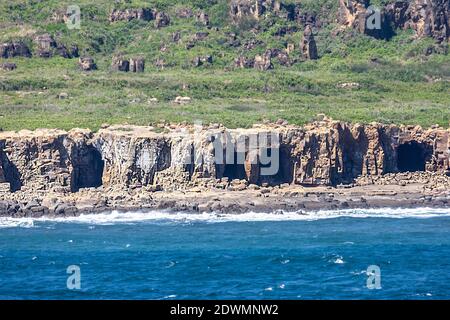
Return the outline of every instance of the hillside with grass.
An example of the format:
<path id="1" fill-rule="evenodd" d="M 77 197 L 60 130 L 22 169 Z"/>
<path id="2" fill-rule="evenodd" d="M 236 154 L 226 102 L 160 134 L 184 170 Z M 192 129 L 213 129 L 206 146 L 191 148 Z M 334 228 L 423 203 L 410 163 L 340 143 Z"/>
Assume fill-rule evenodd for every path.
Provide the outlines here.
<path id="1" fill-rule="evenodd" d="M 162 122 L 186 122 L 221 123 L 229 127 L 248 127 L 255 123 L 280 119 L 300 125 L 312 120 L 319 112 L 340 120 L 367 123 L 374 121 L 399 124 L 440 125 L 448 128 L 450 117 L 450 62 L 447 43 L 438 43 L 431 37 L 417 38 L 412 29 L 398 29 L 390 39 L 378 39 L 349 28 L 343 29 L 336 18 L 339 7 L 339 0 L 318 0 L 282 1 L 285 8 L 296 8 L 296 12 L 313 19 L 311 23 L 317 48 L 318 60 L 304 59 L 300 48 L 306 26 L 300 18 L 291 19 L 285 15 L 268 12 L 257 20 L 252 17 L 233 19 L 230 12 L 230 2 L 226 0 L 148 0 L 111 1 L 107 0 L 9 0 L 0 2 L 0 44 L 18 40 L 31 50 L 32 58 L 17 56 L 0 59 L 0 63 L 14 63 L 17 67 L 13 70 L 0 70 L 0 129 L 5 130 L 33 129 L 42 127 L 68 129 L 79 127 L 97 130 L 103 123 L 148 125 Z M 90 56 L 94 59 L 97 69 L 90 71 L 80 70 L 78 57 L 66 58 L 57 55 L 47 58 L 36 56 L 36 36 L 48 34 L 65 47 L 77 46 L 80 57 Z M 135 19 L 111 22 L 110 15 L 114 10 L 139 9 L 150 8 L 167 14 L 171 21 L 167 25 L 157 26 L 154 20 Z M 273 58 L 269 70 L 237 67 L 236 60 L 239 56 L 252 57 L 265 54 L 268 49 L 284 52 L 288 49 L 289 64 Z M 140 73 L 114 71 L 110 65 L 114 56 L 129 58 L 138 56 L 145 59 L 145 71 Z M 77 4 L 81 10 L 80 29 L 69 29 L 62 19 L 68 5 Z M 190 97 L 188 103 L 174 103 L 177 97 Z M 210 57 L 208 63 L 198 63 L 200 57 Z M 388 1 L 370 1 L 375 5 L 385 5 Z M 200 14 L 208 16 L 208 23 L 198 18 Z"/>

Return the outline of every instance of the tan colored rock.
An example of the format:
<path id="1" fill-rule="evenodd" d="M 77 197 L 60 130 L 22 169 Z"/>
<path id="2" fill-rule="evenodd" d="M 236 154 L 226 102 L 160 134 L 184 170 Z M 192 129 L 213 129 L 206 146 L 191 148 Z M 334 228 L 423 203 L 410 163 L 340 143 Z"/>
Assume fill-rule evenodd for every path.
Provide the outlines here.
<path id="1" fill-rule="evenodd" d="M 311 26 L 307 25 L 304 31 L 304 32 L 301 45 L 301 52 L 304 58 L 310 60 L 314 60 L 318 59 L 318 54 L 317 47 Z"/>
<path id="2" fill-rule="evenodd" d="M 183 104 L 187 104 L 191 103 L 192 99 L 189 97 L 187 97 L 177 96 L 174 101 L 174 103 L 182 105 Z"/>
<path id="3" fill-rule="evenodd" d="M 97 68 L 93 58 L 89 57 L 80 57 L 79 59 L 79 63 L 78 63 L 81 70 L 85 71 L 89 71 L 96 70 Z"/>
<path id="4" fill-rule="evenodd" d="M 234 66 L 240 68 L 253 68 L 254 64 L 254 59 L 250 59 L 244 56 L 238 56 L 234 61 Z"/>
<path id="5" fill-rule="evenodd" d="M 154 19 L 155 15 L 155 10 L 147 8 L 143 8 L 139 9 L 127 9 L 123 10 L 115 9 L 110 13 L 109 20 L 111 22 L 123 21 L 140 20 L 149 21 Z"/>
<path id="6" fill-rule="evenodd" d="M 168 14 L 164 12 L 157 12 L 155 18 L 155 26 L 156 28 L 160 28 L 168 26 L 170 23 L 170 18 Z"/>
<path id="7" fill-rule="evenodd" d="M 36 47 L 38 57 L 48 58 L 53 56 L 53 50 L 57 47 L 57 43 L 56 42 L 50 34 L 46 33 L 46 34 L 39 35 L 34 38 L 34 42 Z"/>
<path id="8" fill-rule="evenodd" d="M 255 56 L 254 63 L 253 65 L 255 69 L 262 71 L 266 71 L 272 69 L 273 67 L 272 61 L 271 60 L 272 56 L 272 52 L 269 50 L 267 50 L 263 55 L 259 55 Z"/>
<path id="9" fill-rule="evenodd" d="M 111 68 L 113 71 L 117 71 L 128 72 L 130 69 L 130 63 L 128 59 L 126 59 L 122 56 L 118 55 L 119 56 L 114 56 L 112 60 Z"/>
<path id="10" fill-rule="evenodd" d="M 141 73 L 145 71 L 145 59 L 142 57 L 135 57 L 130 59 L 130 72 Z"/>
<path id="11" fill-rule="evenodd" d="M 258 20 L 262 16 L 266 13 L 271 12 L 277 12 L 281 10 L 281 2 L 277 0 L 231 0 L 230 3 L 230 16 L 235 22 L 246 17 L 251 17 Z"/>

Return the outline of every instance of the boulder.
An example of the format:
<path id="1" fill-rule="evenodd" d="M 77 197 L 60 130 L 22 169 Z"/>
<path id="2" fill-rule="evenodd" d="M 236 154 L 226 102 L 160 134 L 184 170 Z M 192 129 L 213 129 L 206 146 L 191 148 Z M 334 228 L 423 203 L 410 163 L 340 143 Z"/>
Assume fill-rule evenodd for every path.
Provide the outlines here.
<path id="1" fill-rule="evenodd" d="M 288 53 L 284 51 L 279 51 L 276 56 L 277 59 L 280 64 L 284 66 L 290 66 L 296 61 L 292 61 L 290 58 Z"/>
<path id="2" fill-rule="evenodd" d="M 57 46 L 57 44 L 53 37 L 49 34 L 48 33 L 40 35 L 39 35 L 34 38 L 34 41 L 37 52 L 37 56 L 44 58 L 49 58 L 53 56 L 53 51 Z"/>
<path id="3" fill-rule="evenodd" d="M 164 59 L 160 58 L 158 58 L 157 60 L 156 58 L 155 64 L 154 62 L 155 67 L 162 69 L 164 69 L 167 65 L 166 61 Z"/>
<path id="4" fill-rule="evenodd" d="M 200 24 L 204 26 L 210 27 L 210 22 L 208 14 L 207 15 L 204 11 L 200 11 L 197 15 L 196 17 L 196 21 Z"/>
<path id="5" fill-rule="evenodd" d="M 141 20 L 145 21 L 149 21 L 154 19 L 155 12 L 153 9 L 147 8 L 141 8 L 139 9 L 127 9 L 123 10 L 115 9 L 110 13 L 109 20 L 111 22 L 122 21 Z"/>
<path id="6" fill-rule="evenodd" d="M 272 56 L 272 52 L 269 50 L 268 50 L 262 55 L 256 55 L 254 61 L 254 63 L 253 67 L 258 70 L 265 71 L 266 71 L 273 68 L 272 59 L 271 61 Z"/>
<path id="7" fill-rule="evenodd" d="M 155 17 L 155 26 L 156 28 L 160 28 L 168 26 L 170 23 L 170 18 L 168 14 L 164 12 L 158 12 Z"/>
<path id="8" fill-rule="evenodd" d="M 64 58 L 68 58 L 69 59 L 79 57 L 79 51 L 78 46 L 74 45 L 73 45 L 69 48 L 66 47 L 66 46 L 59 44 L 58 45 L 56 49 L 56 54 Z"/>
<path id="9" fill-rule="evenodd" d="M 111 67 L 113 71 L 115 71 L 128 72 L 130 69 L 130 64 L 129 60 L 124 58 L 121 56 L 115 56 L 114 58 L 113 56 Z"/>
<path id="10" fill-rule="evenodd" d="M 188 8 L 181 8 L 176 10 L 176 16 L 181 19 L 190 18 L 194 16 L 192 9 Z"/>
<path id="11" fill-rule="evenodd" d="M 254 59 L 250 59 L 246 57 L 241 55 L 234 60 L 234 66 L 240 68 L 253 68 L 254 64 Z"/>
<path id="12" fill-rule="evenodd" d="M 89 71 L 96 70 L 97 68 L 93 58 L 91 57 L 80 57 L 78 63 L 81 70 L 85 71 Z"/>
<path id="13" fill-rule="evenodd" d="M 23 57 L 30 58 L 32 55 L 30 50 L 26 44 L 20 41 L 12 41 L 14 42 L 9 42 L 1 44 L 0 47 L 0 58 L 4 58 Z"/>
<path id="14" fill-rule="evenodd" d="M 177 32 L 172 33 L 172 42 L 177 43 L 179 43 L 181 40 L 181 34 L 178 30 Z"/>
<path id="15" fill-rule="evenodd" d="M 140 73 L 144 72 L 145 68 L 145 59 L 142 57 L 136 57 L 130 59 L 130 72 Z"/>
<path id="16" fill-rule="evenodd" d="M 15 70 L 17 67 L 18 66 L 14 63 L 8 62 L 4 63 L 1 63 L 0 66 L 0 70 L 9 71 Z"/>
<path id="17" fill-rule="evenodd" d="M 197 32 L 194 37 L 194 41 L 201 41 L 206 40 L 209 35 L 209 33 L 207 32 Z"/>
<path id="18" fill-rule="evenodd" d="M 174 103 L 182 105 L 184 104 L 188 104 L 191 103 L 192 99 L 189 97 L 187 97 L 177 96 L 174 101 Z"/>
<path id="19" fill-rule="evenodd" d="M 195 57 L 193 60 L 193 65 L 194 67 L 198 67 L 207 64 L 211 64 L 213 63 L 213 59 L 212 56 L 208 55 L 206 56 Z"/>

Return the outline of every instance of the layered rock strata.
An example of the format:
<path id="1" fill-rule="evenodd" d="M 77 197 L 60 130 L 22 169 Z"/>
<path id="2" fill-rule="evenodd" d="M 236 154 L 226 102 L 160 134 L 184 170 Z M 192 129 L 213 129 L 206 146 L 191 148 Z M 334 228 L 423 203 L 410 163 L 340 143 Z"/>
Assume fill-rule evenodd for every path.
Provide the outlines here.
<path id="1" fill-rule="evenodd" d="M 158 189 L 183 189 L 206 183 L 213 185 L 227 184 L 234 180 L 257 185 L 279 185 L 285 183 L 311 186 L 349 184 L 361 176 L 380 176 L 390 173 L 412 171 L 425 171 L 449 174 L 450 131 L 442 128 L 424 129 L 419 127 L 384 125 L 375 123 L 367 125 L 351 124 L 325 119 L 303 127 L 267 125 L 255 126 L 251 129 L 237 129 L 229 130 L 224 128 L 168 127 L 166 133 L 160 133 L 152 127 L 116 126 L 101 129 L 97 134 L 87 130 L 75 129 L 68 132 L 57 130 L 43 130 L 0 133 L 0 182 L 8 185 L 12 193 L 17 190 L 75 192 L 83 188 L 112 187 L 125 187 L 142 188 L 151 186 Z"/>

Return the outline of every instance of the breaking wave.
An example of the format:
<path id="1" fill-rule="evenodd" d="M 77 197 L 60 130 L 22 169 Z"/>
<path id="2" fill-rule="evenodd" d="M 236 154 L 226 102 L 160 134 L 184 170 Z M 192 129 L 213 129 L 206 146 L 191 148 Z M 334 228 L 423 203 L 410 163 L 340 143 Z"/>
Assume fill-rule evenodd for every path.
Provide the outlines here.
<path id="1" fill-rule="evenodd" d="M 229 214 L 207 213 L 196 214 L 190 213 L 173 213 L 165 211 L 143 211 L 123 212 L 115 211 L 108 213 L 82 215 L 77 217 L 57 218 L 0 218 L 0 228 L 9 228 L 13 227 L 28 228 L 34 227 L 36 222 L 78 223 L 82 224 L 105 225 L 111 225 L 121 223 L 125 223 L 132 224 L 140 222 L 162 222 L 185 223 L 203 222 L 208 223 L 239 222 L 278 221 L 312 221 L 347 217 L 348 218 L 394 218 L 398 219 L 407 218 L 416 218 L 420 219 L 440 217 L 450 217 L 450 208 L 428 208 L 394 209 L 384 208 L 382 209 L 356 209 L 334 210 L 307 212 L 300 211 L 294 212 L 287 212 L 279 211 L 272 213 L 258 213 L 252 212 L 241 214 Z"/>
<path id="2" fill-rule="evenodd" d="M 17 227 L 24 228 L 30 228 L 34 227 L 34 223 L 33 219 L 29 218 L 0 218 L 0 229 L 7 228 Z"/>

